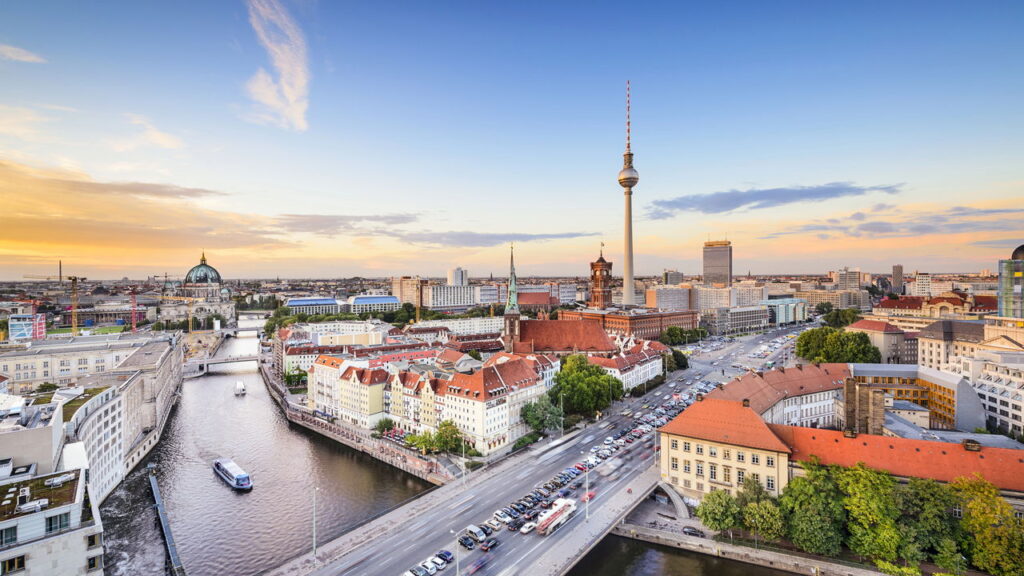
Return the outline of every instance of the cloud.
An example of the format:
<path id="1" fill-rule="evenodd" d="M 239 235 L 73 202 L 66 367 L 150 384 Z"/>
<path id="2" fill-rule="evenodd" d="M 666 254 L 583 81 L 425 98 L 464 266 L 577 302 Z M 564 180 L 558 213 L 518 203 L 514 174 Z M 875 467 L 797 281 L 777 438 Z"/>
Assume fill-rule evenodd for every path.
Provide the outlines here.
<path id="1" fill-rule="evenodd" d="M 308 128 L 306 117 L 310 77 L 305 37 L 296 22 L 278 0 L 248 0 L 250 22 L 261 44 L 267 50 L 275 76 L 262 67 L 246 83 L 246 93 L 256 104 L 251 120 L 301 132 Z"/>
<path id="2" fill-rule="evenodd" d="M 1010 251 L 1021 245 L 1024 245 L 1024 237 L 1019 236 L 1010 238 L 987 240 L 973 242 L 970 244 L 977 246 L 989 248 L 1004 248 Z"/>
<path id="3" fill-rule="evenodd" d="M 576 238 L 594 236 L 598 233 L 579 233 L 575 232 L 544 234 L 514 233 L 482 233 L 466 231 L 428 232 L 405 232 L 391 233 L 396 237 L 410 243 L 465 247 L 490 247 L 515 242 L 526 242 Z"/>
<path id="4" fill-rule="evenodd" d="M 368 223 L 390 225 L 397 225 L 411 223 L 417 221 L 417 216 L 409 214 L 365 215 L 326 215 L 304 214 L 287 214 L 276 217 L 276 222 L 279 227 L 292 233 L 310 233 L 323 236 L 332 237 L 339 233 L 346 232 L 355 232 L 376 234 L 376 231 L 360 229 L 358 225 Z"/>
<path id="5" fill-rule="evenodd" d="M 877 218 L 857 212 L 844 219 L 830 219 L 810 222 L 767 234 L 758 239 L 773 239 L 786 236 L 829 233 L 832 237 L 875 238 L 893 238 L 1007 231 L 1021 231 L 1024 208 L 980 208 L 965 206 L 959 206 L 939 211 L 921 211 L 914 213 L 900 212 L 901 218 Z"/>
<path id="6" fill-rule="evenodd" d="M 97 182 L 78 172 L 34 168 L 21 164 L 0 160 L 0 192 L 7 193 L 16 190 L 18 186 L 24 186 L 26 194 L 35 189 L 55 189 L 76 195 L 93 196 L 133 196 L 139 198 L 170 199 L 189 199 L 214 196 L 224 196 L 223 192 L 200 188 L 185 187 L 169 184 L 138 182 Z M 99 198 L 93 198 L 103 203 L 110 201 Z"/>
<path id="7" fill-rule="evenodd" d="M 663 219 L 672 218 L 679 211 L 693 211 L 708 214 L 716 214 L 732 212 L 743 209 L 752 210 L 776 207 L 799 202 L 817 202 L 841 197 L 860 196 L 873 192 L 881 192 L 887 194 L 895 194 L 901 191 L 903 184 L 868 186 L 859 186 L 849 182 L 834 182 L 821 185 L 723 191 L 706 194 L 685 195 L 666 200 L 654 200 L 648 208 L 648 217 L 652 219 Z"/>
<path id="8" fill-rule="evenodd" d="M 46 59 L 36 54 L 24 49 L 9 45 L 0 44 L 0 60 L 8 60 L 27 63 L 45 63 Z"/>
<path id="9" fill-rule="evenodd" d="M 177 137 L 157 129 L 153 123 L 146 117 L 136 114 L 125 114 L 131 124 L 142 127 L 143 130 L 138 141 L 138 142 L 147 144 L 164 149 L 179 149 L 184 147 L 184 143 Z"/>
<path id="10" fill-rule="evenodd" d="M 0 134 L 7 134 L 25 140 L 34 140 L 40 136 L 39 127 L 50 120 L 30 108 L 9 106 L 0 104 Z"/>

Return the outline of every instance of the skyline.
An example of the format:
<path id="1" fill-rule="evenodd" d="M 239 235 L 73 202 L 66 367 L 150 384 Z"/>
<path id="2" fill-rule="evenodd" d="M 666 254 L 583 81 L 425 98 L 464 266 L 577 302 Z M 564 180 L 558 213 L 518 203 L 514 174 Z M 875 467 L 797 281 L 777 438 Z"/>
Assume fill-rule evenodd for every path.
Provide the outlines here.
<path id="1" fill-rule="evenodd" d="M 523 275 L 585 275 L 601 244 L 622 272 L 622 207 L 615 175 L 621 166 L 624 84 L 632 80 L 633 147 L 645 177 L 635 194 L 634 243 L 637 276 L 652 276 L 667 268 L 697 274 L 703 240 L 729 237 L 736 249 L 737 272 L 820 273 L 847 265 L 879 273 L 900 262 L 908 271 L 969 272 L 992 268 L 1021 242 L 1023 182 L 1020 102 L 1024 79 L 1008 73 L 1024 53 L 1013 26 L 1024 7 L 1011 3 L 969 7 L 911 3 L 872 11 L 830 6 L 639 7 L 626 14 L 611 3 L 579 9 L 538 5 L 532 11 L 465 5 L 441 14 L 420 6 L 368 7 L 256 0 L 157 12 L 158 7 L 104 5 L 80 14 L 73 3 L 0 7 L 0 21 L 18 23 L 0 34 L 0 126 L 0 194 L 7 212 L 0 230 L 0 279 L 53 271 L 59 258 L 68 272 L 102 279 L 187 271 L 203 249 L 228 278 L 440 275 L 457 264 L 481 276 L 501 272 L 508 241 L 516 241 Z M 633 25 L 646 31 L 623 48 L 619 28 Z"/>

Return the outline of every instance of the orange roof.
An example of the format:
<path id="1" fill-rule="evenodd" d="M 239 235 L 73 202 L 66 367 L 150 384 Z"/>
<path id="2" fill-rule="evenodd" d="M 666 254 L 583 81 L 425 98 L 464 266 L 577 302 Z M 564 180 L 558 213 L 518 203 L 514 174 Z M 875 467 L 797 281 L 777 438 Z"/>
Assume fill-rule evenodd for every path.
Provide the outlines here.
<path id="1" fill-rule="evenodd" d="M 520 324 L 520 341 L 528 345 L 529 351 L 542 352 L 557 352 L 606 353 L 615 352 L 617 348 L 599 322 L 590 320 L 523 320 Z"/>
<path id="2" fill-rule="evenodd" d="M 976 295 L 974 298 L 975 302 L 974 306 L 974 310 L 990 310 L 994 311 L 998 309 L 998 297 L 991 295 Z"/>
<path id="3" fill-rule="evenodd" d="M 862 434 L 850 439 L 839 431 L 779 425 L 768 425 L 773 433 L 791 448 L 791 459 L 799 461 L 809 460 L 812 455 L 818 457 L 823 464 L 849 467 L 861 462 L 870 467 L 885 470 L 896 476 L 926 478 L 949 483 L 959 477 L 977 472 L 998 488 L 1006 490 L 1024 491 L 1024 451 L 1003 448 L 983 447 L 978 452 L 968 451 L 960 444 Z"/>
<path id="4" fill-rule="evenodd" d="M 725 384 L 723 388 L 712 390 L 706 397 L 739 402 L 745 399 L 749 400 L 751 408 L 759 414 L 763 414 L 778 402 L 786 398 L 827 391 L 841 389 L 846 378 L 851 375 L 848 364 L 832 363 L 831 364 L 807 365 L 791 368 L 783 368 L 761 373 L 748 372 Z"/>
<path id="5" fill-rule="evenodd" d="M 338 368 L 343 364 L 343 360 L 335 357 L 324 355 L 319 355 L 315 361 L 315 364 L 324 366 L 332 368 Z"/>
<path id="6" fill-rule="evenodd" d="M 467 397 L 478 401 L 482 401 L 503 396 L 516 389 L 534 385 L 539 381 L 537 374 L 522 358 L 515 358 L 508 361 L 485 367 L 471 374 L 455 374 L 444 390 L 444 394 L 462 397 Z"/>
<path id="7" fill-rule="evenodd" d="M 898 299 L 884 299 L 877 304 L 874 308 L 895 309 L 921 309 L 924 302 L 924 297 L 906 296 L 902 296 Z"/>
<path id="8" fill-rule="evenodd" d="M 696 402 L 659 430 L 664 433 L 678 435 L 696 439 L 788 453 L 790 449 L 769 428 L 755 411 L 739 402 L 712 398 L 706 398 Z"/>
<path id="9" fill-rule="evenodd" d="M 868 331 L 890 333 L 898 333 L 903 331 L 901 329 L 887 322 L 882 321 L 862 319 L 849 325 L 847 329 L 861 330 Z"/>
<path id="10" fill-rule="evenodd" d="M 344 372 L 341 377 L 350 380 L 355 380 L 364 385 L 368 385 L 381 384 L 386 382 L 388 378 L 388 371 L 379 368 L 371 369 L 366 369 L 353 367 L 349 367 Z"/>
<path id="11" fill-rule="evenodd" d="M 548 306 L 552 305 L 552 298 L 548 292 L 520 292 L 518 295 L 518 304 L 521 306 Z"/>

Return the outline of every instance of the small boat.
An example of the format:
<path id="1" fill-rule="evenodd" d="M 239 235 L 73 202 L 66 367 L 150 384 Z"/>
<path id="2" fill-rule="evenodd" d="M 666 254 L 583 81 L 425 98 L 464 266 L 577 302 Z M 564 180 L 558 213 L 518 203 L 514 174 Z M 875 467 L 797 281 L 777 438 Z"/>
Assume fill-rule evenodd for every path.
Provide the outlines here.
<path id="1" fill-rule="evenodd" d="M 230 458 L 222 458 L 214 461 L 213 467 L 215 472 L 230 486 L 235 489 L 245 491 L 253 489 L 253 485 L 249 475 Z"/>
<path id="2" fill-rule="evenodd" d="M 246 394 L 246 389 L 243 381 L 237 381 L 235 387 L 234 395 L 239 396 Z"/>

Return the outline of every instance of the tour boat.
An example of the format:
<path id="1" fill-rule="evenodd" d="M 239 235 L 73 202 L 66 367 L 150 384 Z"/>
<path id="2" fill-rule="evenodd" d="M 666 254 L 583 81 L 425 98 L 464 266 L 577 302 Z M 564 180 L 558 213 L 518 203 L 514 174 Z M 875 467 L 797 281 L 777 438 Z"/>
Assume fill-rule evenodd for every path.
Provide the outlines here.
<path id="1" fill-rule="evenodd" d="M 235 489 L 245 491 L 250 490 L 254 487 L 248 474 L 232 460 L 228 458 L 222 458 L 214 461 L 213 467 L 215 472 L 230 486 Z"/>
<path id="2" fill-rule="evenodd" d="M 234 393 L 236 396 L 245 395 L 246 393 L 246 389 L 243 381 L 237 381 L 235 387 Z"/>

